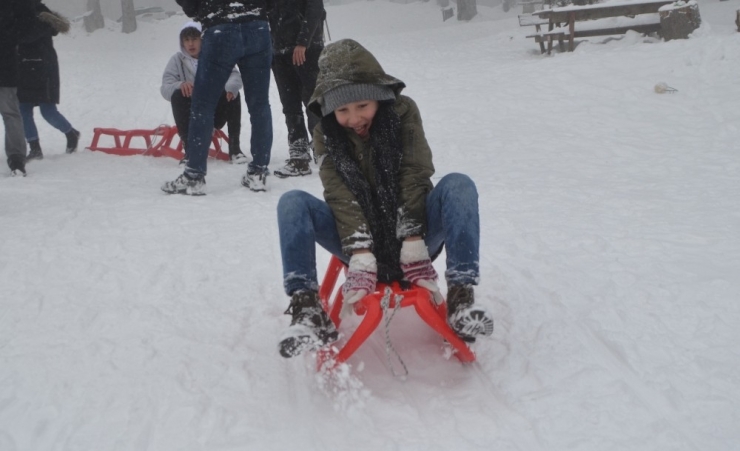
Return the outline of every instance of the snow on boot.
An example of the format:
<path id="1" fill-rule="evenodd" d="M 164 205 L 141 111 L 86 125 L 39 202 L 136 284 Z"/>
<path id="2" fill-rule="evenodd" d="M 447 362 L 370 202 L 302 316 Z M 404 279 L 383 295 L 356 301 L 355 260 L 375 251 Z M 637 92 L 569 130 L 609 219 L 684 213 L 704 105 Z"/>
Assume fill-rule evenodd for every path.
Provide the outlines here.
<path id="1" fill-rule="evenodd" d="M 451 285 L 448 291 L 447 300 L 447 320 L 449 325 L 460 337 L 464 341 L 473 343 L 478 335 L 487 336 L 492 335 L 494 327 L 493 319 L 491 314 L 487 309 L 475 305 L 473 287 L 469 285 Z"/>
<path id="2" fill-rule="evenodd" d="M 74 129 L 73 129 L 65 134 L 67 139 L 66 154 L 70 154 L 76 151 L 78 146 L 80 136 L 80 132 Z"/>
<path id="3" fill-rule="evenodd" d="M 229 155 L 229 159 L 231 164 L 243 164 L 248 162 L 248 158 L 247 157 L 243 152 L 239 151 L 238 153 L 232 153 Z"/>
<path id="4" fill-rule="evenodd" d="M 338 339 L 338 333 L 333 323 L 322 307 L 317 292 L 308 290 L 301 290 L 294 293 L 291 298 L 290 305 L 284 313 L 292 315 L 291 326 L 282 334 L 279 344 L 279 351 L 282 357 L 288 358 L 296 356 L 307 350 L 311 350 L 333 342 Z"/>
<path id="5" fill-rule="evenodd" d="M 293 177 L 300 176 L 309 175 L 313 172 L 310 167 L 310 159 L 295 159 L 291 158 L 291 159 L 286 160 L 286 164 L 282 167 L 274 171 L 274 175 L 281 178 Z"/>
<path id="6" fill-rule="evenodd" d="M 311 160 L 309 143 L 304 139 L 300 139 L 289 145 L 289 158 L 284 166 L 274 171 L 275 176 L 282 178 L 301 176 L 308 175 L 312 173 L 310 166 L 310 162 Z"/>
<path id="7" fill-rule="evenodd" d="M 27 174 L 25 168 L 25 158 L 20 155 L 11 155 L 7 160 L 8 165 L 10 169 L 10 177 L 26 177 Z"/>
<path id="8" fill-rule="evenodd" d="M 34 140 L 28 142 L 30 150 L 26 158 L 26 162 L 36 159 L 40 160 L 43 159 L 43 155 L 39 140 Z"/>
<path id="9" fill-rule="evenodd" d="M 173 181 L 165 183 L 161 188 L 165 193 L 172 194 L 183 194 L 195 196 L 205 195 L 205 188 L 206 182 L 204 177 L 193 179 L 183 173 Z"/>
<path id="10" fill-rule="evenodd" d="M 257 173 L 248 171 L 243 177 L 241 183 L 245 187 L 249 188 L 251 191 L 260 192 L 266 191 L 266 179 L 268 172 Z"/>

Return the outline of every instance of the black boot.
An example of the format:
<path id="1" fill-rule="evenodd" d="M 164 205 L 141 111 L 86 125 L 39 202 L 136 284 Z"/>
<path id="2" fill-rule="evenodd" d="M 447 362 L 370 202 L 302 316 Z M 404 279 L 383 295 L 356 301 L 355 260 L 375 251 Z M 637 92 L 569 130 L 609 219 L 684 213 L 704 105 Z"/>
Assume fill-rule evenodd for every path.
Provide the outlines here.
<path id="1" fill-rule="evenodd" d="M 11 173 L 10 175 L 14 177 L 17 176 L 26 177 L 25 162 L 25 158 L 21 155 L 11 155 L 7 160 Z"/>
<path id="2" fill-rule="evenodd" d="M 316 291 L 302 290 L 292 294 L 290 305 L 284 313 L 292 315 L 291 325 L 284 333 L 279 343 L 279 350 L 281 355 L 286 358 L 293 357 L 309 349 L 314 349 L 337 340 L 338 334 L 335 326 L 322 307 Z"/>
<path id="3" fill-rule="evenodd" d="M 67 139 L 66 154 L 70 154 L 76 151 L 79 143 L 80 132 L 74 129 L 73 129 L 65 134 Z"/>
<path id="4" fill-rule="evenodd" d="M 240 146 L 240 139 L 238 135 L 233 136 L 229 135 L 229 159 L 232 164 L 242 164 L 247 162 L 248 160 L 245 154 L 241 151 Z"/>
<path id="5" fill-rule="evenodd" d="M 456 285 L 452 284 L 449 288 L 447 296 L 447 311 L 448 323 L 463 341 L 470 342 L 474 342 L 478 335 L 488 336 L 492 335 L 494 327 L 492 316 L 488 310 L 475 304 L 473 287 L 470 285 Z"/>
<path id="6" fill-rule="evenodd" d="M 28 142 L 30 150 L 26 158 L 26 162 L 35 159 L 39 160 L 43 159 L 43 155 L 39 139 Z"/>

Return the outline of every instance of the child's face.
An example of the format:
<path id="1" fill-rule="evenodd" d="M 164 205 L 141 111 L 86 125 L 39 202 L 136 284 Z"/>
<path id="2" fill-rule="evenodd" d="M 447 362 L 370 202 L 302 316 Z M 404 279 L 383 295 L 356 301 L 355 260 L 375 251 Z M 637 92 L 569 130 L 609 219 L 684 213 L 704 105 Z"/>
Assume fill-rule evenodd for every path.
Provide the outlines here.
<path id="1" fill-rule="evenodd" d="M 183 46 L 187 53 L 192 57 L 197 59 L 201 50 L 201 38 L 196 36 L 188 36 L 183 39 Z"/>
<path id="2" fill-rule="evenodd" d="M 362 138 L 368 138 L 369 132 L 374 117 L 378 109 L 379 103 L 374 100 L 363 100 L 343 105 L 338 108 L 334 111 L 337 120 L 340 125 L 346 128 L 352 129 L 356 134 Z"/>

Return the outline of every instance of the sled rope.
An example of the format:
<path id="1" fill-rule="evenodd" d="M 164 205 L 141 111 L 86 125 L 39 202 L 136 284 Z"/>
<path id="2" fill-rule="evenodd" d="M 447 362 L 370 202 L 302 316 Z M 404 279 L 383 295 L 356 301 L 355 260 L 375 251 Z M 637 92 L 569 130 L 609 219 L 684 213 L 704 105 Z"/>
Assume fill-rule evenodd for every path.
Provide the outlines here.
<path id="1" fill-rule="evenodd" d="M 408 369 L 398 353 L 393 346 L 390 337 L 390 323 L 393 317 L 401 307 L 401 302 L 403 299 L 403 295 L 396 295 L 395 299 L 395 305 L 390 315 L 387 314 L 390 306 L 390 300 L 393 293 L 390 287 L 386 287 L 383 298 L 381 300 L 381 308 L 383 313 L 385 334 L 386 354 L 388 364 L 394 377 L 398 377 L 405 378 L 408 374 Z M 395 370 L 391 356 L 391 352 L 395 355 L 396 359 L 400 362 L 403 368 L 404 372 L 403 374 L 397 374 Z"/>

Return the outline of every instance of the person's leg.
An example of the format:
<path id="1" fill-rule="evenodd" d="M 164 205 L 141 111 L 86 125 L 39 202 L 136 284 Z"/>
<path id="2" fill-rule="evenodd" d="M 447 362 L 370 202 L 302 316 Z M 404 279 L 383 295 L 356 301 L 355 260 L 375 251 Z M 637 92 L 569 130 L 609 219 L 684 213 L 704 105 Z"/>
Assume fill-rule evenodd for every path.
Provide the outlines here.
<path id="1" fill-rule="evenodd" d="M 32 103 L 20 102 L 19 105 L 20 112 L 22 119 L 24 135 L 27 142 L 38 141 L 39 139 L 37 128 L 35 124 L 33 109 L 34 109 L 34 105 Z"/>
<path id="2" fill-rule="evenodd" d="M 479 283 L 479 259 L 480 231 L 478 205 L 478 195 L 474 182 L 465 175 L 453 173 L 443 177 L 427 198 L 427 232 L 425 242 L 431 255 L 437 255 L 444 244 L 447 255 L 445 277 L 448 285 L 447 300 L 448 325 L 465 341 L 472 342 L 479 336 L 490 336 L 493 332 L 493 317 L 487 309 L 475 303 L 473 286 Z"/>
<path id="3" fill-rule="evenodd" d="M 478 194 L 474 183 L 467 175 L 452 173 L 443 177 L 428 195 L 426 204 L 427 216 L 427 232 L 425 239 L 430 255 L 438 255 L 444 244 L 447 256 L 445 276 L 448 285 L 477 285 L 479 281 L 479 258 L 480 230 L 478 204 Z"/>
<path id="4" fill-rule="evenodd" d="M 303 191 L 293 190 L 282 195 L 278 204 L 278 223 L 283 270 L 285 292 L 290 295 L 299 290 L 318 290 L 318 281 L 316 267 L 316 244 L 346 262 L 349 258 L 342 253 L 341 242 L 337 231 L 335 219 L 329 205 L 325 202 Z"/>
<path id="5" fill-rule="evenodd" d="M 346 260 L 341 251 L 341 243 L 337 232 L 335 220 L 328 204 L 305 192 L 295 190 L 284 193 L 278 204 L 278 221 L 281 251 L 283 265 L 284 289 L 291 298 L 289 306 L 285 313 L 292 315 L 291 324 L 282 335 L 279 342 L 280 355 L 287 358 L 295 356 L 306 350 L 335 341 L 339 337 L 335 326 L 322 306 L 318 294 L 315 247 L 316 242 L 333 254 Z"/>
<path id="6" fill-rule="evenodd" d="M 208 28 L 204 35 L 193 91 L 188 138 L 186 149 L 188 161 L 184 174 L 191 179 L 201 179 L 206 175 L 208 152 L 212 138 L 215 112 L 219 99 L 228 78 L 238 57 L 236 50 L 239 40 L 239 28 L 237 24 L 222 24 Z"/>
<path id="7" fill-rule="evenodd" d="M 56 104 L 52 103 L 41 103 L 39 106 L 42 116 L 47 122 L 58 130 L 65 134 L 67 140 L 66 153 L 71 153 L 77 150 L 80 134 L 57 109 Z"/>
<path id="8" fill-rule="evenodd" d="M 272 56 L 272 46 L 268 23 L 264 21 L 253 21 L 239 24 L 241 32 L 242 41 L 239 47 L 242 52 L 242 56 L 238 62 L 244 86 L 245 101 L 250 115 L 251 130 L 250 149 L 253 159 L 249 164 L 248 174 L 267 174 L 273 138 L 271 109 L 269 102 L 269 91 Z"/>
<path id="9" fill-rule="evenodd" d="M 301 66 L 294 66 L 292 62 L 292 54 L 284 54 L 282 55 L 276 55 L 273 60 L 272 67 L 282 106 L 282 110 L 284 115 L 288 133 L 288 142 L 291 149 L 297 144 L 304 146 L 309 142 L 304 120 L 302 96 L 302 86 L 299 74 Z"/>
<path id="10" fill-rule="evenodd" d="M 40 103 L 39 107 L 42 117 L 51 125 L 62 133 L 66 134 L 73 130 L 72 125 L 68 121 L 58 110 L 56 104 L 50 103 Z"/>
<path id="11" fill-rule="evenodd" d="M 5 150 L 9 167 L 12 171 L 16 170 L 25 175 L 26 145 L 24 139 L 23 125 L 16 92 L 16 88 L 4 87 L 0 87 L 0 115 L 2 115 L 5 131 Z"/>
<path id="12" fill-rule="evenodd" d="M 174 92 L 170 99 L 173 116 L 177 129 L 178 135 L 183 143 L 186 143 L 188 138 L 189 123 L 191 107 L 191 98 L 183 96 L 181 91 L 179 89 L 174 91 Z"/>
<path id="13" fill-rule="evenodd" d="M 315 89 L 317 79 L 319 72 L 318 60 L 324 46 L 312 46 L 307 49 L 306 56 L 306 60 L 303 65 L 298 67 L 298 74 L 300 78 L 301 86 L 301 97 L 303 105 L 306 107 L 306 116 L 307 120 L 309 141 L 312 141 L 313 131 L 316 125 L 320 122 L 320 118 L 312 112 L 308 110 L 307 106 Z"/>
<path id="14" fill-rule="evenodd" d="M 308 175 L 312 173 L 310 166 L 310 138 L 306 130 L 303 111 L 301 79 L 299 75 L 300 67 L 292 64 L 292 54 L 277 55 L 273 61 L 273 71 L 280 96 L 286 125 L 288 130 L 289 158 L 284 165 L 274 171 L 275 175 L 282 178 Z"/>
<path id="15" fill-rule="evenodd" d="M 219 130 L 223 128 L 227 121 L 227 107 L 229 102 L 227 101 L 226 92 L 222 91 L 217 103 L 216 108 L 214 115 L 214 128 Z"/>
<path id="16" fill-rule="evenodd" d="M 242 152 L 240 146 L 241 122 L 241 97 L 238 92 L 237 95 L 232 101 L 228 102 L 226 112 L 226 118 L 227 130 L 229 138 L 229 152 L 232 162 L 241 163 L 248 161 Z"/>

